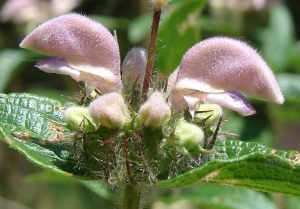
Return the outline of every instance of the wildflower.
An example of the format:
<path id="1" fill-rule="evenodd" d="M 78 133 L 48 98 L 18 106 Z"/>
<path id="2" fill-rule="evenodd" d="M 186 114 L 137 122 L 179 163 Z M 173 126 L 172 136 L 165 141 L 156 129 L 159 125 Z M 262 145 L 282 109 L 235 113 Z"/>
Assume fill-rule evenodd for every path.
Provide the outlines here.
<path id="1" fill-rule="evenodd" d="M 21 42 L 20 47 L 28 49 L 49 56 L 53 56 L 52 58 L 37 63 L 37 67 L 45 72 L 63 74 L 69 75 L 77 81 L 85 81 L 88 85 L 89 93 L 95 88 L 99 89 L 102 93 L 115 92 L 120 92 L 122 88 L 120 73 L 120 61 L 118 45 L 115 39 L 106 27 L 84 16 L 77 14 L 65 14 L 52 19 L 42 24 L 34 30 Z"/>
<path id="2" fill-rule="evenodd" d="M 194 116 L 195 108 L 199 103 L 209 103 L 218 104 L 234 110 L 245 116 L 254 114 L 255 110 L 240 92 L 242 92 L 254 98 L 277 103 L 282 104 L 284 99 L 275 77 L 271 70 L 258 53 L 246 44 L 240 41 L 223 37 L 217 37 L 202 41 L 190 48 L 183 57 L 177 73 L 177 78 L 170 94 L 170 102 L 175 109 L 183 109 L 188 107 L 192 116 Z"/>
<path id="3" fill-rule="evenodd" d="M 271 70 L 258 54 L 250 47 L 243 42 L 228 38 L 213 38 L 202 41 L 194 46 L 184 55 L 180 65 L 169 77 L 165 92 L 160 88 L 164 85 L 159 83 L 154 85 L 152 82 L 160 79 L 152 79 L 152 72 L 155 48 L 156 35 L 152 36 L 148 55 L 142 48 L 132 49 L 126 57 L 122 65 L 122 80 L 120 72 L 120 56 L 117 41 L 105 27 L 81 15 L 75 14 L 66 14 L 45 22 L 28 35 L 19 46 L 53 57 L 46 60 L 38 62 L 36 66 L 43 71 L 69 75 L 77 81 L 84 81 L 88 87 L 88 93 L 97 88 L 101 93 L 94 96 L 92 101 L 84 100 L 84 106 L 89 102 L 88 107 L 66 109 L 65 120 L 80 133 L 73 136 L 79 140 L 75 140 L 74 147 L 81 151 L 85 159 L 83 163 L 88 168 L 89 174 L 94 175 L 111 185 L 126 186 L 137 186 L 138 182 L 151 184 L 163 176 L 171 178 L 196 166 L 201 166 L 204 149 L 211 150 L 217 139 L 222 120 L 222 111 L 220 106 L 224 106 L 234 110 L 244 115 L 250 115 L 255 113 L 254 109 L 241 92 L 258 99 L 274 102 L 281 104 L 284 100 L 276 80 Z M 154 1 L 154 26 L 152 32 L 157 33 L 160 16 L 160 5 L 167 2 L 164 0 Z M 194 121 L 189 119 L 184 112 L 188 107 Z M 87 121 L 91 127 L 85 126 L 82 121 Z"/>
<path id="4" fill-rule="evenodd" d="M 50 18 L 54 16 L 60 15 L 67 12 L 72 10 L 80 4 L 82 0 L 24 0 L 6 0 L 6 2 L 4 3 L 0 12 L 0 19 L 4 22 L 10 21 L 16 23 L 26 23 L 26 31 L 30 31 L 39 24 Z"/>
<path id="5" fill-rule="evenodd" d="M 221 105 L 236 111 L 245 116 L 254 114 L 256 111 L 241 93 L 244 93 L 254 98 L 282 104 L 284 100 L 281 91 L 271 70 L 255 50 L 243 42 L 229 38 L 217 37 L 199 42 L 186 52 L 179 67 L 169 77 L 167 89 L 164 95 L 159 91 L 153 92 L 143 105 L 138 103 L 144 99 L 137 98 L 129 102 L 144 126 L 161 127 L 163 123 L 171 117 L 170 104 L 174 112 L 188 108 L 193 118 L 197 107 L 205 103 Z M 50 20 L 42 24 L 33 31 L 21 42 L 20 46 L 53 57 L 46 60 L 38 62 L 36 66 L 45 72 L 69 75 L 77 81 L 83 81 L 87 83 L 89 93 L 95 88 L 104 94 L 90 104 L 91 116 L 104 125 L 111 128 L 122 127 L 129 116 L 127 105 L 121 94 L 122 90 L 125 94 L 137 97 L 142 97 L 141 90 L 145 80 L 150 80 L 145 73 L 147 52 L 140 48 L 134 48 L 127 55 L 122 65 L 122 84 L 120 72 L 120 56 L 117 41 L 107 29 L 99 23 L 93 21 L 79 14 L 66 14 Z M 213 120 L 217 120 L 222 111 L 218 110 Z M 168 105 L 165 98 L 168 98 Z M 137 103 L 132 105 L 132 101 Z"/>

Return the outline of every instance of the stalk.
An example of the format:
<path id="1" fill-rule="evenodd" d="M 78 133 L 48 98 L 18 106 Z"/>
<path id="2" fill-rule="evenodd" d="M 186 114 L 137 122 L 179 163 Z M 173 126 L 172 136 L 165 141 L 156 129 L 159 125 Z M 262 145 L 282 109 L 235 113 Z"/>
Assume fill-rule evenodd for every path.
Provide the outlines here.
<path id="1" fill-rule="evenodd" d="M 155 55 L 156 45 L 158 33 L 159 25 L 160 21 L 161 13 L 162 12 L 161 7 L 156 7 L 153 14 L 153 21 L 151 29 L 151 35 L 149 47 L 148 52 L 147 62 L 145 76 L 143 84 L 142 95 L 142 100 L 143 102 L 146 101 L 148 92 L 150 86 L 151 80 L 152 71 L 154 64 Z"/>
<path id="2" fill-rule="evenodd" d="M 133 184 L 126 184 L 124 191 L 123 208 L 124 209 L 139 209 L 140 201 L 141 192 L 140 191 L 137 185 Z"/>

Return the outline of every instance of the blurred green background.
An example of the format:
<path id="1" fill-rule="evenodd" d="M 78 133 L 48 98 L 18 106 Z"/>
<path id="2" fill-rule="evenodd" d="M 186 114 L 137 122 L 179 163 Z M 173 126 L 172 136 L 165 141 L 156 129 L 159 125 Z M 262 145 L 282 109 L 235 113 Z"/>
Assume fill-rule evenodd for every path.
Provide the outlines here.
<path id="1" fill-rule="evenodd" d="M 222 130 L 239 134 L 236 139 L 248 141 L 258 141 L 277 149 L 292 149 L 300 151 L 300 41 L 300 0 L 173 0 L 165 10 L 162 19 L 157 48 L 157 56 L 155 67 L 162 74 L 167 75 L 178 66 L 185 51 L 194 44 L 202 39 L 214 36 L 228 36 L 238 38 L 253 46 L 259 52 L 274 71 L 284 94 L 285 100 L 284 106 L 259 101 L 249 98 L 257 112 L 255 116 L 243 117 L 231 111 L 225 110 L 227 122 L 223 124 Z M 151 22 L 151 7 L 147 0 L 20 0 L 1 0 L 0 5 L 0 91 L 5 93 L 18 92 L 27 92 L 62 100 L 61 94 L 72 95 L 79 89 L 77 83 L 67 76 L 54 75 L 43 73 L 34 67 L 35 63 L 44 57 L 28 51 L 19 49 L 18 45 L 25 35 L 42 22 L 54 16 L 71 11 L 85 14 L 100 22 L 111 30 L 116 29 L 122 60 L 128 50 L 135 46 L 148 47 Z M 0 209 L 19 209 L 32 208 L 36 209 L 91 208 L 113 208 L 112 200 L 119 199 L 118 193 L 105 188 L 97 182 L 82 182 L 57 175 L 41 169 L 29 162 L 17 152 L 11 149 L 4 143 L 0 143 Z M 167 190 L 156 189 L 147 195 L 147 199 L 154 200 L 146 207 L 153 208 L 265 208 L 291 209 L 300 208 L 300 202 L 297 198 L 261 193 L 243 189 L 230 188 L 213 185 L 199 185 L 187 189 Z"/>

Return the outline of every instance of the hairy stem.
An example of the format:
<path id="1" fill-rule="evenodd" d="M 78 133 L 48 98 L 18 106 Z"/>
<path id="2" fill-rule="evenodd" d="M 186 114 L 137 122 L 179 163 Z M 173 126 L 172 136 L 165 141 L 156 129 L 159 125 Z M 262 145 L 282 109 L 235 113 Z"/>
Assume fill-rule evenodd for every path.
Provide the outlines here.
<path id="1" fill-rule="evenodd" d="M 220 116 L 216 129 L 213 136 L 211 140 L 207 146 L 208 147 L 203 147 L 206 149 L 212 149 L 216 141 L 218 133 L 219 133 L 220 127 L 223 120 L 223 118 L 224 117 Z"/>
<path id="2" fill-rule="evenodd" d="M 141 194 L 137 185 L 133 184 L 126 184 L 124 191 L 123 208 L 124 209 L 138 209 L 140 204 L 140 198 Z"/>
<path id="3" fill-rule="evenodd" d="M 155 54 L 157 38 L 160 20 L 161 14 L 161 8 L 159 7 L 160 8 L 155 8 L 153 16 L 153 21 L 151 31 L 151 37 L 149 46 L 147 62 L 145 76 L 143 84 L 142 95 L 142 101 L 146 101 L 147 97 L 148 90 L 150 86 L 151 80 L 152 71 L 154 64 Z"/>

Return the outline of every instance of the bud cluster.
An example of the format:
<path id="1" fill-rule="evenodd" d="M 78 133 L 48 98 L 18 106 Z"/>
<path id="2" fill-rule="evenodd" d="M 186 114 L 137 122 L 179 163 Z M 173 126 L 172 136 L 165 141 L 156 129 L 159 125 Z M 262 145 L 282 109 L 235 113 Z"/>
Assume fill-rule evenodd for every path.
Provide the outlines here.
<path id="1" fill-rule="evenodd" d="M 37 63 L 36 67 L 46 72 L 69 75 L 76 81 L 83 81 L 86 85 L 86 94 L 82 97 L 78 106 L 68 107 L 65 111 L 65 118 L 69 127 L 74 133 L 74 151 L 73 160 L 77 162 L 81 175 L 96 179 L 102 179 L 110 185 L 122 186 L 126 184 L 140 184 L 169 179 L 200 165 L 207 159 L 205 155 L 213 152 L 214 143 L 218 138 L 223 113 L 220 106 L 227 107 L 245 116 L 256 114 L 255 110 L 241 93 L 245 93 L 255 98 L 282 104 L 284 99 L 273 72 L 256 51 L 246 44 L 238 40 L 224 37 L 216 37 L 204 40 L 196 44 L 185 53 L 178 68 L 165 80 L 152 78 L 152 70 L 154 65 L 155 49 L 161 14 L 161 10 L 168 0 L 151 0 L 154 10 L 152 30 L 148 53 L 143 48 L 135 48 L 131 49 L 121 65 L 119 47 L 116 39 L 106 27 L 84 16 L 77 14 L 66 14 L 52 19 L 42 24 L 35 29 L 21 42 L 20 46 L 51 57 L 51 58 Z"/>

